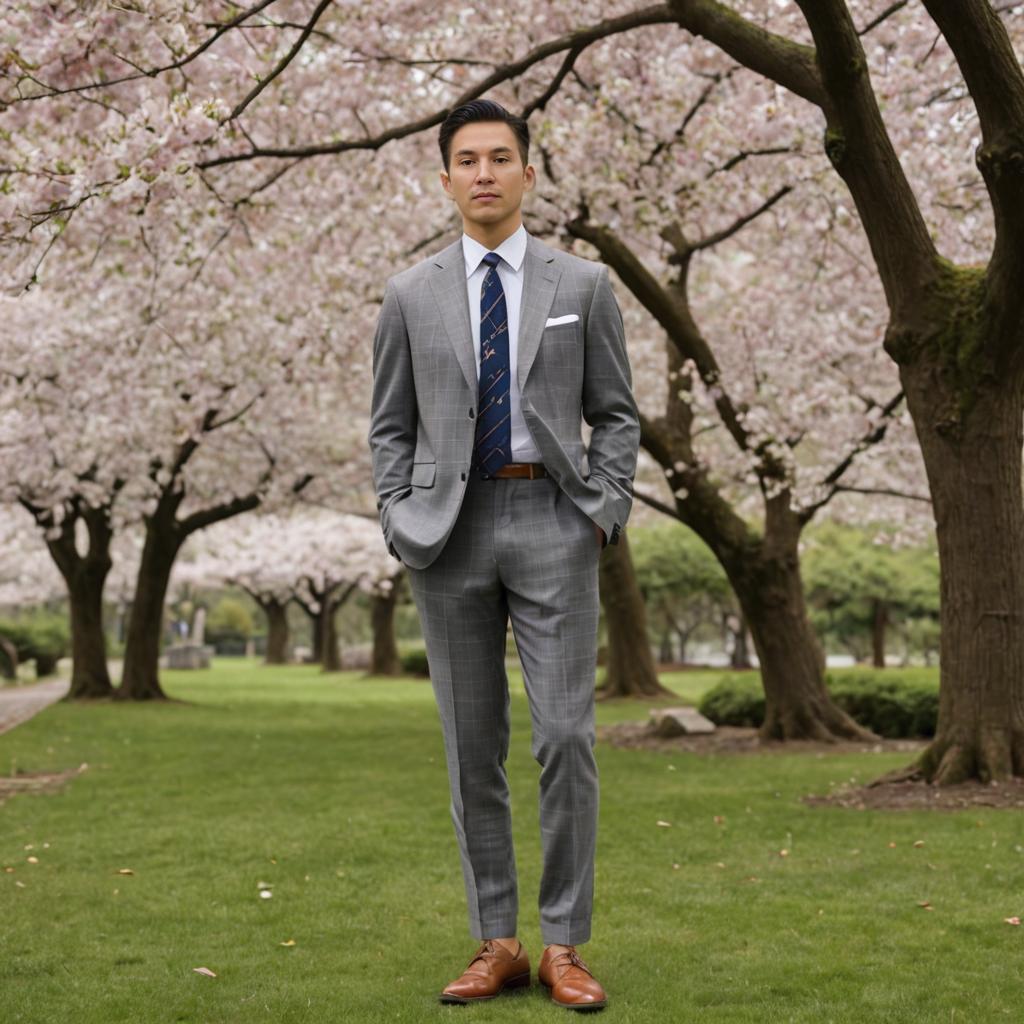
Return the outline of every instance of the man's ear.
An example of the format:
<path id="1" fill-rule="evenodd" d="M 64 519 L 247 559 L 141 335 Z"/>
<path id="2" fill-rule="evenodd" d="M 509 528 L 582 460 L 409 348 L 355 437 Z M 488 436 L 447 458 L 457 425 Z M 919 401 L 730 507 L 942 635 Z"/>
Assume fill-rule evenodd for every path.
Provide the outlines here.
<path id="1" fill-rule="evenodd" d="M 450 181 L 450 177 L 446 171 L 442 170 L 440 173 L 440 180 L 443 188 L 446 194 L 449 199 L 454 199 L 451 189 Z"/>
<path id="2" fill-rule="evenodd" d="M 536 170 L 532 164 L 528 164 L 524 171 L 524 191 L 531 191 L 534 187 L 536 183 Z"/>

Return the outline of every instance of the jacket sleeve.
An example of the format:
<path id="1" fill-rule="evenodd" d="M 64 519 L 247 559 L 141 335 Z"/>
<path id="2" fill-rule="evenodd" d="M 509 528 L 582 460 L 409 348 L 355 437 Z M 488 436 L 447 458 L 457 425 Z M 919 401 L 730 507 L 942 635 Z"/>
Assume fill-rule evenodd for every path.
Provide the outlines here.
<path id="1" fill-rule="evenodd" d="M 600 486 L 606 497 L 605 508 L 593 518 L 605 531 L 607 543 L 616 543 L 631 509 L 640 437 L 639 415 L 633 393 L 621 313 L 609 280 L 607 267 L 600 266 L 585 328 L 585 357 L 582 410 L 585 421 L 593 428 L 588 453 L 590 481 Z"/>
<path id="2" fill-rule="evenodd" d="M 388 280 L 373 341 L 371 414 L 368 439 L 371 452 L 373 477 L 382 529 L 390 549 L 391 541 L 388 528 L 387 513 L 392 503 L 411 492 L 411 477 L 416 442 L 418 416 L 408 332 L 393 281 Z"/>

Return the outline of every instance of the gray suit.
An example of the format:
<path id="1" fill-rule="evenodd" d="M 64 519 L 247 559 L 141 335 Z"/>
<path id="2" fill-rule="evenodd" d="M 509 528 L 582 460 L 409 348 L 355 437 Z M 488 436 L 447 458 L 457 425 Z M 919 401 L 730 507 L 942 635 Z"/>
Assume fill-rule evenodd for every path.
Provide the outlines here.
<path id="1" fill-rule="evenodd" d="M 640 430 L 619 310 L 604 266 L 555 250 L 528 236 L 518 341 L 518 379 L 523 417 L 550 476 L 538 479 L 481 479 L 472 469 L 478 384 L 461 240 L 388 281 L 374 341 L 372 410 L 369 437 L 381 525 L 390 550 L 406 564 L 419 613 L 443 730 L 452 796 L 451 810 L 460 849 L 472 932 L 478 939 L 516 934 L 517 895 L 505 761 L 508 748 L 508 696 L 504 662 L 506 632 L 511 618 L 531 709 L 534 755 L 541 764 L 540 817 L 545 860 L 539 905 L 545 943 L 577 944 L 589 939 L 598 797 L 594 744 L 593 704 L 598 612 L 596 522 L 614 544 L 629 515 Z M 593 427 L 588 451 L 581 438 L 582 418 Z M 578 319 L 547 326 L 545 321 L 574 315 Z"/>

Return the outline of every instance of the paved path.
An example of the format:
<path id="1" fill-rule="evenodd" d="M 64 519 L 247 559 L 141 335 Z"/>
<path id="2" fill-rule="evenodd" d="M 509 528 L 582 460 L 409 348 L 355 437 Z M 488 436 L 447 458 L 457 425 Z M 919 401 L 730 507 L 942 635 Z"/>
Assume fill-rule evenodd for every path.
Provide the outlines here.
<path id="1" fill-rule="evenodd" d="M 69 679 L 58 679 L 24 686 L 10 686 L 0 687 L 0 733 L 10 730 L 61 698 L 68 691 L 70 683 Z"/>

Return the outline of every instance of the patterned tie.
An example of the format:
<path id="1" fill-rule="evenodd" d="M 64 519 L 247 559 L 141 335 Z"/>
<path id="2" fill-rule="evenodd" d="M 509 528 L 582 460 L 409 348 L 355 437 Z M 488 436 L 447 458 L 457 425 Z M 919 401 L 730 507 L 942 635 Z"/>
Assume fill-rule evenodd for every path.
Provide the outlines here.
<path id="1" fill-rule="evenodd" d="M 500 257 L 492 251 L 482 258 L 487 267 L 481 292 L 479 404 L 474 452 L 475 464 L 480 472 L 491 474 L 511 460 L 510 389 L 510 365 L 508 320 L 505 296 L 497 269 Z"/>

